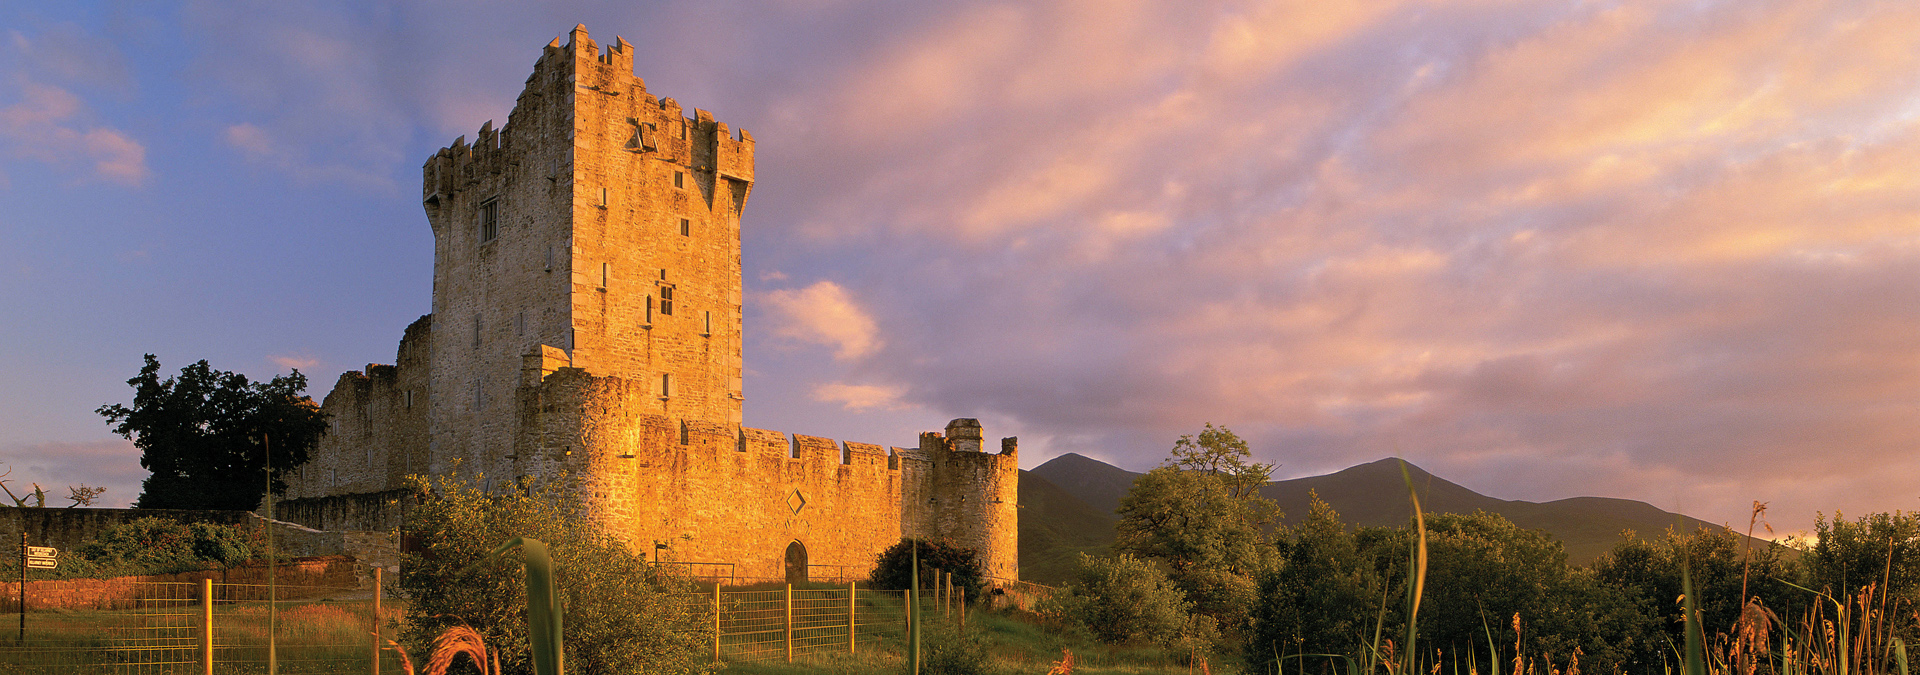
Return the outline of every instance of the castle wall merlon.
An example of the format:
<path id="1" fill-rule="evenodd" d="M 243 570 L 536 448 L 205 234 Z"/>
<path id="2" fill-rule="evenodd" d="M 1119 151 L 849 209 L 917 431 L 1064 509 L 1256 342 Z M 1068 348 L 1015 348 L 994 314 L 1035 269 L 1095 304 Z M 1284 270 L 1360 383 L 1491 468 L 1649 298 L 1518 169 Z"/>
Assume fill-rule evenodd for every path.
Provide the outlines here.
<path id="1" fill-rule="evenodd" d="M 853 442 L 842 442 L 841 464 L 854 464 L 854 456 L 857 454 L 872 461 L 879 461 L 887 458 L 887 454 L 881 445 Z"/>
<path id="2" fill-rule="evenodd" d="M 839 465 L 841 457 L 836 443 L 833 439 L 793 434 L 793 459 L 798 459 L 809 465 L 818 466 Z"/>
<path id="3" fill-rule="evenodd" d="M 596 43 L 591 39 L 584 24 L 578 24 L 568 33 L 568 41 L 564 48 L 573 55 L 576 63 L 585 58 L 597 58 L 598 50 Z"/>

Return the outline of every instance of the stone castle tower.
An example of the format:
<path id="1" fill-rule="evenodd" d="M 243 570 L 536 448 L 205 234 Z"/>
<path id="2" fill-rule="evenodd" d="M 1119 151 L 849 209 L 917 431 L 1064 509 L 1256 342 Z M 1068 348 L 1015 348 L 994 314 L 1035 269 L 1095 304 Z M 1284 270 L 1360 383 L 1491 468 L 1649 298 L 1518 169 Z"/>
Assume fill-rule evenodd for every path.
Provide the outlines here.
<path id="1" fill-rule="evenodd" d="M 917 447 L 895 449 L 742 427 L 740 218 L 754 181 L 754 140 L 697 109 L 690 118 L 673 98 L 657 99 L 632 72 L 632 46 L 620 38 L 602 49 L 581 26 L 545 47 L 505 126 L 483 125 L 470 146 L 462 137 L 430 158 L 423 168 L 423 204 L 435 237 L 433 312 L 406 329 L 395 364 L 344 374 L 324 402 L 334 426 L 291 484 L 280 512 L 289 520 L 332 531 L 400 528 L 404 519 L 403 476 L 457 471 L 486 481 L 566 479 L 580 499 L 583 513 L 642 551 L 689 564 L 730 565 L 735 576 L 756 577 L 866 573 L 876 554 L 903 536 L 945 539 L 980 551 L 990 575 L 1017 580 L 1017 449 L 1009 438 L 998 453 L 984 452 L 979 424 L 966 418 L 922 435 Z"/>

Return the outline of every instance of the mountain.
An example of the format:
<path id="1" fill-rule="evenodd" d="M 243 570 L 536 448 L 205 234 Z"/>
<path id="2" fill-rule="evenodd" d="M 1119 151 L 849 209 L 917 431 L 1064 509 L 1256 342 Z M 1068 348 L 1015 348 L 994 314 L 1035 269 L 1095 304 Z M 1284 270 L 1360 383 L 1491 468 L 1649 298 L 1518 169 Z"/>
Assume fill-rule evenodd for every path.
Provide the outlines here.
<path id="1" fill-rule="evenodd" d="M 1105 553 L 1114 538 L 1113 525 L 1117 520 L 1112 511 L 1098 509 L 1044 478 L 1029 471 L 1020 471 L 1018 493 L 1020 512 L 1018 532 L 1018 561 L 1023 579 L 1044 584 L 1063 584 L 1071 574 L 1080 552 L 1092 554 Z"/>
<path id="2" fill-rule="evenodd" d="M 1125 470 L 1097 460 L 1073 453 L 1066 453 L 1052 459 L 1031 471 L 1035 475 L 1041 477 L 1104 513 L 1112 513 L 1118 509 L 1121 499 L 1131 487 L 1135 479 L 1141 474 Z"/>
<path id="3" fill-rule="evenodd" d="M 1578 497 L 1541 503 L 1491 498 L 1439 477 L 1408 463 L 1405 468 L 1427 513 L 1470 513 L 1481 509 L 1504 516 L 1523 528 L 1543 530 L 1564 544 L 1571 564 L 1586 565 L 1613 546 L 1624 530 L 1633 530 L 1643 537 L 1655 537 L 1669 527 L 1692 529 L 1719 526 L 1701 520 L 1665 511 L 1643 502 L 1601 497 Z M 1326 475 L 1271 482 L 1260 493 L 1279 504 L 1289 520 L 1304 517 L 1308 510 L 1310 492 L 1329 503 L 1349 526 L 1403 526 L 1412 514 L 1399 459 L 1387 458 Z M 1022 568 L 1025 577 L 1027 520 L 1035 517 L 1053 521 L 1055 509 L 1069 508 L 1059 497 L 1073 497 L 1100 515 L 1108 515 L 1104 525 L 1105 542 L 1112 541 L 1112 512 L 1139 474 L 1069 452 L 1022 474 Z M 1027 503 L 1027 475 L 1049 482 L 1046 488 L 1066 494 L 1050 496 L 1045 504 Z M 1062 523 L 1049 524 L 1050 543 L 1072 535 L 1059 529 L 1074 527 Z M 1038 561 L 1053 546 L 1037 544 L 1034 555 Z M 1073 540 L 1084 549 L 1092 535 Z M 1092 523 L 1086 515 L 1077 518 Z"/>

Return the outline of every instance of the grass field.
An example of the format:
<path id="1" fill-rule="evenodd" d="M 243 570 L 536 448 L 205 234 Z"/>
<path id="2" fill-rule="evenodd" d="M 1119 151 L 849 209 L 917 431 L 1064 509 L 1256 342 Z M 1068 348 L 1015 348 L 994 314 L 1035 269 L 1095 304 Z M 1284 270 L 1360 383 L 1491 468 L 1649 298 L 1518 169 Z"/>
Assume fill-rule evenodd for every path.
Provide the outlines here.
<path id="1" fill-rule="evenodd" d="M 103 673 L 199 673 L 199 605 L 173 602 L 135 610 L 42 611 L 26 614 L 25 641 L 18 640 L 18 614 L 0 615 L 0 672 L 60 675 Z M 370 600 L 281 602 L 277 618 L 278 634 L 275 646 L 281 674 L 309 673 L 367 672 L 371 657 Z M 213 620 L 216 674 L 264 673 L 267 669 L 269 620 L 266 603 L 246 602 L 216 605 Z M 381 608 L 391 636 L 403 611 L 395 602 Z M 383 672 L 400 673 L 399 658 L 390 651 L 383 653 Z"/>

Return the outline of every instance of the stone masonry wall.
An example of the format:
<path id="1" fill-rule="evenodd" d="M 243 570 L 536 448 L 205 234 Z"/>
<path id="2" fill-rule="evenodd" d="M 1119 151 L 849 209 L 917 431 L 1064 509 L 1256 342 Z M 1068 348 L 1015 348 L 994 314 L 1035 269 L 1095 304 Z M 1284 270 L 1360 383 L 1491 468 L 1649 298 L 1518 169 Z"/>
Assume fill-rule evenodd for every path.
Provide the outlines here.
<path id="1" fill-rule="evenodd" d="M 632 47 L 619 38 L 601 53 L 582 27 L 576 27 L 565 50 L 571 56 L 574 104 L 571 310 L 574 330 L 573 364 L 595 374 L 648 382 L 654 395 L 632 403 L 665 416 L 737 425 L 741 422 L 740 269 L 740 216 L 753 180 L 753 139 L 743 131 L 737 139 L 707 111 L 697 109 L 690 119 L 675 99 L 656 99 L 632 70 Z"/>
<path id="2" fill-rule="evenodd" d="M 184 595 L 196 598 L 200 590 L 196 587 L 181 588 L 176 584 L 196 584 L 203 579 L 213 579 L 217 590 L 216 600 L 251 598 L 258 590 L 221 587 L 220 584 L 265 585 L 267 574 L 266 564 L 251 562 L 230 568 L 168 574 L 95 579 L 27 581 L 24 601 L 26 611 L 63 610 L 111 610 L 151 608 L 153 599 L 178 600 Z M 348 556 L 302 557 L 275 567 L 274 575 L 280 598 L 297 600 L 337 594 L 341 589 L 367 587 L 357 574 L 362 566 Z M 0 597 L 6 598 L 10 610 L 18 608 L 20 582 L 0 582 Z"/>
<path id="3" fill-rule="evenodd" d="M 342 494 L 365 494 L 391 490 L 399 486 L 406 475 L 424 473 L 428 468 L 428 442 L 429 354 L 432 317 L 426 315 L 409 326 L 399 346 L 395 365 L 370 364 L 363 370 L 344 373 L 323 400 L 322 410 L 329 418 L 328 429 L 311 453 L 310 461 L 287 476 L 288 491 L 279 498 L 296 501 Z"/>

